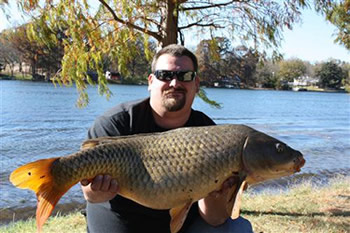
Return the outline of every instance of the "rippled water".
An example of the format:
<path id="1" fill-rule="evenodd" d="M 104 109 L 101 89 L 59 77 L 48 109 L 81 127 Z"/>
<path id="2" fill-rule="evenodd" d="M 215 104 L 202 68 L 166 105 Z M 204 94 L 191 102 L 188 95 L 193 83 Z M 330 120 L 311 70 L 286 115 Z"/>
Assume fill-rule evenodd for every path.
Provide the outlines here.
<path id="1" fill-rule="evenodd" d="M 49 83 L 44 83 L 0 80 L 1 94 L 0 98 L 1 108 L 0 137 L 1 149 L 0 194 L 0 209 L 35 205 L 36 199 L 31 191 L 16 189 L 8 181 L 8 177 L 11 171 L 22 164 L 39 159 L 70 154 L 78 150 L 81 142 L 85 139 L 87 130 L 97 116 L 118 103 L 148 96 L 147 87 L 143 86 L 109 85 L 114 95 L 109 101 L 97 94 L 96 88 L 89 88 L 90 103 L 86 109 L 79 109 L 74 106 L 77 96 L 75 88 L 55 87 Z M 350 95 L 338 93 L 297 92 L 277 91 L 263 91 L 220 89 L 205 89 L 209 97 L 221 103 L 223 107 L 219 109 L 212 108 L 197 98 L 194 104 L 194 108 L 205 112 L 219 124 L 227 123 L 246 124 L 282 140 L 305 155 L 307 162 L 301 173 L 296 177 L 316 177 L 322 180 L 335 174 L 350 175 Z M 63 202 L 82 201 L 82 197 L 79 186 L 75 186 L 62 200 Z"/>

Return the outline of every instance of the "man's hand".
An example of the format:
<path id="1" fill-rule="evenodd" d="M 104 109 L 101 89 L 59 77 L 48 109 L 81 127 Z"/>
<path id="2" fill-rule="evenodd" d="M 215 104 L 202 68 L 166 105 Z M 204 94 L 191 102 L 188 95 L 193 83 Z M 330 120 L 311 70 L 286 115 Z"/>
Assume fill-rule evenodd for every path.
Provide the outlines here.
<path id="1" fill-rule="evenodd" d="M 90 182 L 91 181 L 85 179 L 81 181 L 82 188 L 84 196 L 84 197 L 88 202 L 95 203 L 99 203 L 108 201 L 112 199 L 117 195 L 119 188 L 116 180 L 112 179 L 110 175 L 98 175 Z"/>
<path id="2" fill-rule="evenodd" d="M 238 176 L 232 176 L 227 179 L 223 184 L 220 190 L 211 192 L 208 196 L 198 201 L 200 216 L 209 224 L 215 226 L 221 225 L 226 221 L 229 216 L 226 209 L 228 198 L 229 191 L 233 186 L 238 184 Z"/>

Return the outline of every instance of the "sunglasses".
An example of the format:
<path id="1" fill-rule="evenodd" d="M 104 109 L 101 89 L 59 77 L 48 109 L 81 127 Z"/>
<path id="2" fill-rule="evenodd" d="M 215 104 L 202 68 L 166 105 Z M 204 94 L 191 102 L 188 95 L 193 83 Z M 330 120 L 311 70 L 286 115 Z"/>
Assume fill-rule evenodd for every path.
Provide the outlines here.
<path id="1" fill-rule="evenodd" d="M 192 71 L 176 71 L 160 70 L 156 70 L 154 73 L 155 77 L 159 80 L 164 81 L 170 81 L 176 77 L 178 81 L 187 82 L 193 81 L 196 76 L 196 72 Z"/>

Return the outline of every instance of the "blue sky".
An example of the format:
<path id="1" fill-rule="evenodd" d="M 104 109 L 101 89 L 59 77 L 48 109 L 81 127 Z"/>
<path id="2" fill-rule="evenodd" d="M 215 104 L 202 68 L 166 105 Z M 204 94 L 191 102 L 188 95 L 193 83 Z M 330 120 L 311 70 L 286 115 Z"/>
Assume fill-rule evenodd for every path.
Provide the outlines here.
<path id="1" fill-rule="evenodd" d="M 282 42 L 280 51 L 284 54 L 284 59 L 293 58 L 297 58 L 314 63 L 317 62 L 325 61 L 331 58 L 340 60 L 350 62 L 350 51 L 346 50 L 345 47 L 334 43 L 335 35 L 334 35 L 336 27 L 326 21 L 325 21 L 323 16 L 319 15 L 311 10 L 304 10 L 302 16 L 302 23 L 295 24 L 292 31 L 286 29 L 283 34 L 284 36 L 284 41 Z M 11 26 L 7 21 L 7 20 L 0 10 L 0 31 Z M 19 14 L 13 11 L 12 18 L 18 23 L 24 21 Z"/>
<path id="2" fill-rule="evenodd" d="M 336 36 L 334 35 L 336 27 L 324 20 L 324 17 L 310 10 L 304 10 L 302 16 L 302 22 L 294 26 L 292 31 L 286 30 L 283 34 L 285 39 L 281 44 L 281 50 L 284 54 L 285 58 L 289 58 L 294 57 L 311 62 L 322 61 L 332 58 L 350 62 L 350 51 L 346 50 L 345 47 L 334 43 Z"/>

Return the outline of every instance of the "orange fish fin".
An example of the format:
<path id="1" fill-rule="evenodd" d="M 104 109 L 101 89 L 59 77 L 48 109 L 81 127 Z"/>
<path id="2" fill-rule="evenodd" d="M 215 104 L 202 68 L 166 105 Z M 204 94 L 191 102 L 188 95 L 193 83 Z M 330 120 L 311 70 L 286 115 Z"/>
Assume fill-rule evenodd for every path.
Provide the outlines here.
<path id="1" fill-rule="evenodd" d="M 170 227 L 171 233 L 175 233 L 179 231 L 184 223 L 191 206 L 193 204 L 192 200 L 191 200 L 186 203 L 182 205 L 170 209 L 170 214 L 171 218 Z"/>
<path id="2" fill-rule="evenodd" d="M 43 225 L 51 214 L 56 205 L 59 200 L 72 186 L 72 185 L 68 187 L 69 188 L 65 187 L 62 189 L 57 188 L 59 187 L 53 187 L 52 184 L 48 183 L 43 185 L 42 186 L 40 190 L 37 194 L 37 202 L 36 219 L 38 231 L 40 232 Z"/>
<path id="3" fill-rule="evenodd" d="M 247 181 L 245 180 L 243 180 L 235 196 L 234 205 L 232 209 L 231 215 L 231 219 L 236 219 L 240 216 L 241 202 L 242 197 L 243 193 L 247 186 Z"/>
<path id="4" fill-rule="evenodd" d="M 50 172 L 52 163 L 59 158 L 51 158 L 49 159 L 44 159 L 29 163 L 22 166 L 13 171 L 10 176 L 10 180 L 12 184 L 19 188 L 25 189 L 29 189 L 37 193 L 40 189 L 40 187 L 43 183 L 47 183 L 52 177 Z"/>
<path id="5" fill-rule="evenodd" d="M 10 180 L 12 184 L 19 188 L 25 189 L 29 189 L 35 192 L 38 200 L 36 213 L 37 227 L 40 233 L 42 226 L 47 219 L 49 217 L 58 201 L 64 193 L 68 191 L 72 184 L 68 185 L 60 186 L 55 184 L 54 178 L 51 174 L 51 169 L 52 165 L 58 158 L 52 158 L 48 159 L 44 159 L 29 163 L 18 168 L 10 174 Z"/>

